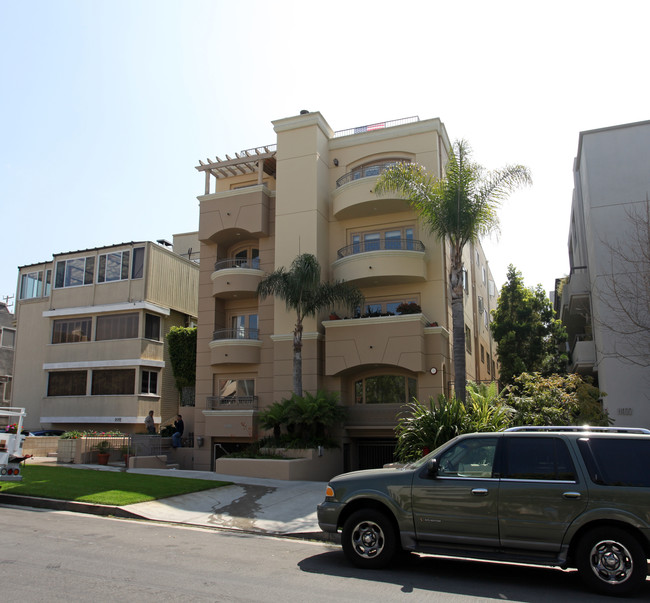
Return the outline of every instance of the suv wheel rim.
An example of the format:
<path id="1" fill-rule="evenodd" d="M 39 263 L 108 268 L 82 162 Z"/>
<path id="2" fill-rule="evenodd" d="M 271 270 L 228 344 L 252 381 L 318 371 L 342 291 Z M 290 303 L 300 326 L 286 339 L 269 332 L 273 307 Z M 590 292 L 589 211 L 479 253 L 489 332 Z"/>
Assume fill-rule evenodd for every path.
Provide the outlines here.
<path id="1" fill-rule="evenodd" d="M 385 539 L 382 529 L 377 523 L 369 521 L 362 521 L 352 530 L 351 538 L 354 549 L 358 555 L 364 558 L 373 558 L 378 556 L 382 551 L 384 547 Z"/>
<path id="2" fill-rule="evenodd" d="M 590 555 L 590 565 L 595 575 L 601 580 L 609 584 L 620 584 L 626 581 L 633 573 L 633 561 L 632 556 L 625 546 L 618 542 L 611 540 L 604 540 L 595 544 L 592 549 Z"/>

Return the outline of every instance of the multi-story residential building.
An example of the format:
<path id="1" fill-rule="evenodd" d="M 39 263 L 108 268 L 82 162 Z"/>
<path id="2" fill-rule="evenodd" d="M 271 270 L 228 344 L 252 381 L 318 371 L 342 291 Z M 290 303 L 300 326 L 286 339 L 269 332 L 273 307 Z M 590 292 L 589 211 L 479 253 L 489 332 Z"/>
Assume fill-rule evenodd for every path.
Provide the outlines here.
<path id="1" fill-rule="evenodd" d="M 451 145 L 441 120 L 411 118 L 334 132 L 319 112 L 306 113 L 273 122 L 277 143 L 201 162 L 197 169 L 205 175 L 205 190 L 200 199 L 200 267 L 196 403 L 191 423 L 196 438 L 208 445 L 194 451 L 194 468 L 210 470 L 216 457 L 262 436 L 255 417 L 262 408 L 291 395 L 294 315 L 278 298 L 257 299 L 256 288 L 265 275 L 280 267 L 288 268 L 299 253 L 313 253 L 321 264 L 323 280 L 350 282 L 362 288 L 366 307 L 345 314 L 335 307 L 304 323 L 302 361 L 304 391 L 336 391 L 349 412 L 342 436 L 345 469 L 380 465 L 392 459 L 398 413 L 414 397 L 424 402 L 452 391 L 451 314 L 448 278 L 450 255 L 446 244 L 430 234 L 405 200 L 393 195 L 377 196 L 373 190 L 378 174 L 394 162 L 419 162 L 434 176 L 442 175 Z M 465 309 L 468 379 L 484 381 L 496 377 L 495 347 L 488 328 L 489 312 L 496 304 L 496 288 L 480 245 L 466 248 Z M 398 308 L 404 302 L 417 304 L 419 312 L 401 315 Z"/>
<path id="2" fill-rule="evenodd" d="M 66 429 L 118 429 L 127 433 L 144 432 L 144 417 L 153 409 L 157 426 L 171 421 L 179 407 L 179 398 L 169 361 L 165 336 L 172 326 L 185 326 L 196 322 L 199 265 L 174 253 L 164 245 L 147 242 L 138 242 L 58 254 L 50 261 L 19 268 L 19 276 L 16 309 L 17 324 L 14 373 L 14 404 L 27 408 L 26 428 L 30 430 L 47 427 Z"/>
<path id="3" fill-rule="evenodd" d="M 14 323 L 15 317 L 9 310 L 6 303 L 0 301 L 0 405 L 11 405 L 12 393 L 13 366 L 16 331 Z"/>
<path id="4" fill-rule="evenodd" d="M 581 132 L 579 136 L 578 150 L 574 165 L 574 188 L 568 242 L 570 275 L 556 282 L 556 309 L 568 331 L 571 356 L 569 370 L 591 376 L 605 395 L 602 404 L 616 424 L 650 428 L 650 314 L 650 220 L 648 205 L 650 182 L 648 159 L 650 155 L 650 121 Z"/>

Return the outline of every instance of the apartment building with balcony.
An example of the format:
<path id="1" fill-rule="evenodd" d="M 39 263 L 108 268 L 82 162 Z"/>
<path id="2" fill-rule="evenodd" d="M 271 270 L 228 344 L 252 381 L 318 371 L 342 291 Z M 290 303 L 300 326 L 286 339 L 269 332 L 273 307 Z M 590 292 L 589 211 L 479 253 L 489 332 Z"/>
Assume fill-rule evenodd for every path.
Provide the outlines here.
<path id="1" fill-rule="evenodd" d="M 170 365 L 165 337 L 172 326 L 188 326 L 197 320 L 198 264 L 171 251 L 171 244 L 161 240 L 160 244 L 149 242 L 133 242 L 54 255 L 52 260 L 19 268 L 16 314 L 17 323 L 14 370 L 14 404 L 27 409 L 26 428 L 32 430 L 41 428 L 119 430 L 128 433 L 144 432 L 144 418 L 153 409 L 157 426 L 170 422 L 179 409 L 179 396 Z"/>
<path id="2" fill-rule="evenodd" d="M 568 332 L 570 355 L 569 371 L 593 377 L 599 388 L 606 393 L 602 404 L 616 424 L 650 428 L 650 339 L 648 335 L 649 319 L 650 279 L 648 225 L 649 221 L 648 196 L 650 192 L 650 172 L 647 167 L 650 154 L 650 121 L 646 121 L 581 132 L 574 164 L 574 185 L 568 241 L 570 274 L 556 283 L 555 308 Z M 645 236 L 639 239 L 640 229 L 645 231 Z M 645 331 L 639 326 L 645 321 Z"/>
<path id="3" fill-rule="evenodd" d="M 418 162 L 436 177 L 443 173 L 451 143 L 441 120 L 410 118 L 334 132 L 320 112 L 305 112 L 273 122 L 277 138 L 273 144 L 201 161 L 197 168 L 205 177 L 204 193 L 199 196 L 200 281 L 199 286 L 196 405 L 190 422 L 205 446 L 194 451 L 195 469 L 212 469 L 215 458 L 264 436 L 255 419 L 260 410 L 291 395 L 294 316 L 278 298 L 257 299 L 256 288 L 267 273 L 290 264 L 300 253 L 313 253 L 321 264 L 323 280 L 352 282 L 364 291 L 365 305 L 353 312 L 335 307 L 304 323 L 302 361 L 304 391 L 336 391 L 349 414 L 341 435 L 344 463 L 340 470 L 380 465 L 391 460 L 395 441 L 394 430 L 402 406 L 414 397 L 424 402 L 453 390 L 450 292 L 448 284 L 449 252 L 445 243 L 432 236 L 403 198 L 393 195 L 377 196 L 373 189 L 380 172 L 394 162 Z M 495 349 L 489 330 L 489 312 L 496 304 L 497 292 L 484 253 L 479 245 L 465 249 L 465 306 L 468 380 L 490 381 L 497 376 Z M 402 311 L 407 304 L 415 313 Z"/>

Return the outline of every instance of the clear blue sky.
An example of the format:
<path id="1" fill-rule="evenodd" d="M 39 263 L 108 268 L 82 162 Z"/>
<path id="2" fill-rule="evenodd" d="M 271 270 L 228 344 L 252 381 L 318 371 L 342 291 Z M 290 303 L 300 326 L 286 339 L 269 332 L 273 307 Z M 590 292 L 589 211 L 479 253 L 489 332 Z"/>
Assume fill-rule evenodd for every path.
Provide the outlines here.
<path id="1" fill-rule="evenodd" d="M 357 0 L 353 2 L 177 0 L 0 0 L 0 199 L 2 214 L 0 297 L 15 294 L 18 266 L 49 260 L 53 254 L 135 240 L 154 240 L 198 229 L 198 195 L 202 193 L 203 177 L 194 169 L 199 159 L 275 142 L 271 121 L 308 109 L 320 111 L 335 130 L 414 115 L 442 118 L 451 139 L 465 138 L 472 144 L 475 159 L 489 169 L 520 162 L 532 168 L 535 186 L 515 194 L 501 209 L 502 236 L 484 244 L 498 285 L 503 283 L 509 262 L 522 271 L 526 285 L 542 284 L 547 291 L 568 269 L 567 238 L 572 190 L 572 171 L 579 131 L 650 119 L 647 28 L 650 21 L 650 3 L 639 1 L 462 2 Z"/>

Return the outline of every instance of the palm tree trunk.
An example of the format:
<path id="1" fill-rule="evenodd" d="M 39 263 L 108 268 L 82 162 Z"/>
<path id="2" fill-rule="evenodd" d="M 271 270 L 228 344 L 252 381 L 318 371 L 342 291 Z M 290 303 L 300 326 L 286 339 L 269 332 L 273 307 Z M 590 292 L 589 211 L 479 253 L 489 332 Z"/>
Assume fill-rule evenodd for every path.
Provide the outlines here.
<path id="1" fill-rule="evenodd" d="M 302 334 L 303 328 L 302 323 L 299 319 L 296 323 L 294 331 L 293 350 L 293 391 L 298 396 L 302 396 Z"/>
<path id="2" fill-rule="evenodd" d="M 463 293 L 463 282 L 462 261 L 457 257 L 452 259 L 452 266 L 450 272 L 451 298 L 452 308 L 452 316 L 454 375 L 454 386 L 456 398 L 464 402 L 466 398 L 466 371 L 465 338 L 464 304 Z"/>

